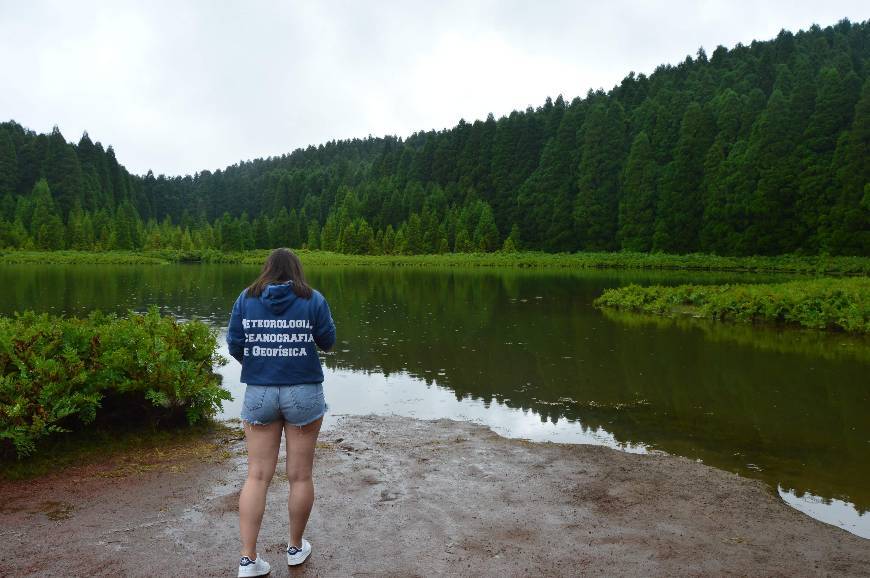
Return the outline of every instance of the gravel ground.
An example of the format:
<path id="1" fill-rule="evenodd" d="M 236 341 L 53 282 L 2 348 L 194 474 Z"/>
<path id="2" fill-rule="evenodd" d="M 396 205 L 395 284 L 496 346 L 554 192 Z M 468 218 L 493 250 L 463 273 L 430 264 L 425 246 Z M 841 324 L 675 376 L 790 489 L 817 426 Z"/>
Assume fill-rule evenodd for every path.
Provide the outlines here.
<path id="1" fill-rule="evenodd" d="M 289 570 L 284 561 L 287 484 L 282 461 L 271 485 L 258 549 L 273 566 L 272 576 L 422 576 L 445 575 L 492 576 L 550 575 L 703 576 L 718 575 L 761 576 L 870 576 L 870 542 L 810 518 L 785 505 L 762 484 L 682 458 L 665 455 L 633 455 L 601 447 L 530 442 L 502 438 L 484 427 L 464 422 L 371 416 L 345 417 L 321 435 L 315 468 L 317 498 L 306 535 L 315 549 L 303 566 Z M 238 554 L 237 499 L 246 471 L 243 439 L 225 432 L 160 451 L 113 457 L 104 462 L 74 467 L 36 480 L 0 483 L 0 576 L 235 576 Z"/>

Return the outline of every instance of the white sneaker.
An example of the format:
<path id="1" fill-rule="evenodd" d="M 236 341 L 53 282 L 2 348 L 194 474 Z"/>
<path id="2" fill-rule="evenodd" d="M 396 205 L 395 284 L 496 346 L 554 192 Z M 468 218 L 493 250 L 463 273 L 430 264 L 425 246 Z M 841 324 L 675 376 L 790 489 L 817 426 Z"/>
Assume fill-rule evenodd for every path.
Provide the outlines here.
<path id="1" fill-rule="evenodd" d="M 239 566 L 238 577 L 241 578 L 265 576 L 270 573 L 270 565 L 257 555 L 254 561 L 246 556 L 241 557 Z"/>
<path id="2" fill-rule="evenodd" d="M 307 540 L 303 538 L 301 548 L 297 548 L 288 544 L 287 551 L 287 560 L 288 566 L 293 566 L 301 564 L 308 558 L 312 550 L 311 544 Z"/>

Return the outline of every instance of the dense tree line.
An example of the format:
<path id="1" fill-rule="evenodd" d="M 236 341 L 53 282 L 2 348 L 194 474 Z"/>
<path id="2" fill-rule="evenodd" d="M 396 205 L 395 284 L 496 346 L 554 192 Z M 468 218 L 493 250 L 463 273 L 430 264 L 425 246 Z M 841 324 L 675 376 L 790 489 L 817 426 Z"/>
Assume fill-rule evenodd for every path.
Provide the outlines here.
<path id="1" fill-rule="evenodd" d="M 676 66 L 662 65 L 649 75 L 631 73 L 609 92 L 591 91 L 583 98 L 546 100 L 545 105 L 469 123 L 462 120 L 452 129 L 416 133 L 405 139 L 390 136 L 340 141 L 181 177 L 130 175 L 112 151 L 84 134 L 77 144 L 68 143 L 56 128 L 50 135 L 33 133 L 14 122 L 0 123 L 0 246 L 51 248 L 215 248 L 231 250 L 289 245 L 357 253 L 414 253 L 525 248 L 549 251 L 616 250 L 683 252 L 701 251 L 726 255 L 801 253 L 870 254 L 870 24 L 845 21 L 792 34 L 786 30 L 770 41 L 716 48 L 709 57 L 702 49 Z"/>

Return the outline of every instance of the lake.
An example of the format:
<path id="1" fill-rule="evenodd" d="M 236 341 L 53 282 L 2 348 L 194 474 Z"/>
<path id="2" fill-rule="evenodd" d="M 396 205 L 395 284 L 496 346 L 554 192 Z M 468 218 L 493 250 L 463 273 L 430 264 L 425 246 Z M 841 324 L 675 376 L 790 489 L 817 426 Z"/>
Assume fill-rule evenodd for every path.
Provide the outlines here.
<path id="1" fill-rule="evenodd" d="M 603 289 L 631 283 L 703 283 L 773 281 L 784 276 L 697 272 L 361 269 L 313 268 L 307 272 L 310 283 L 328 298 L 339 333 L 334 352 L 322 356 L 326 369 L 325 391 L 330 408 L 327 426 L 342 414 L 401 414 L 427 419 L 446 418 L 477 421 L 504 435 L 540 441 L 599 444 L 634 452 L 664 451 L 764 481 L 789 504 L 818 519 L 870 538 L 870 340 L 820 332 L 728 325 L 693 319 L 672 320 L 602 312 L 590 304 Z M 0 268 L 1 314 L 24 309 L 79 315 L 96 308 L 114 312 L 143 311 L 151 304 L 179 318 L 204 320 L 221 331 L 221 345 L 232 302 L 260 270 L 257 266 L 221 265 L 112 266 L 106 265 L 5 265 Z M 240 366 L 234 361 L 219 370 L 235 399 L 224 406 L 221 419 L 238 418 L 244 385 L 238 382 Z"/>

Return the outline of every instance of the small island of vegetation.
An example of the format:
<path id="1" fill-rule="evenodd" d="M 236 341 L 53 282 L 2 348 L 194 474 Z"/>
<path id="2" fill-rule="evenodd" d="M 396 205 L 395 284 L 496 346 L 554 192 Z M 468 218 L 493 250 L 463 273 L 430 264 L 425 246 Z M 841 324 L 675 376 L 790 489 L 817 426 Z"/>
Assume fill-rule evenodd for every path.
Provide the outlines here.
<path id="1" fill-rule="evenodd" d="M 605 291 L 595 302 L 597 306 L 666 316 L 689 315 L 717 320 L 776 323 L 814 329 L 838 330 L 858 334 L 870 334 L 870 278 L 828 278 L 790 281 L 782 283 L 764 284 L 685 285 L 671 286 L 656 285 L 644 287 L 634 284 Z"/>

